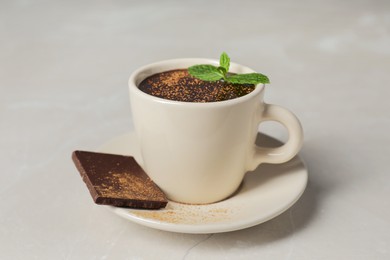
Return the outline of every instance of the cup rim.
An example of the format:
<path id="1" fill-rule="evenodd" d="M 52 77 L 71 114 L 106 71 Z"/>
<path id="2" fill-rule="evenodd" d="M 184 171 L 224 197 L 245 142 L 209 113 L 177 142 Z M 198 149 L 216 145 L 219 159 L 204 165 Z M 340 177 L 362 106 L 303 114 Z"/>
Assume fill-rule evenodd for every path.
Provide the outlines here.
<path id="1" fill-rule="evenodd" d="M 159 61 L 142 66 L 135 70 L 130 76 L 128 82 L 130 93 L 138 95 L 155 102 L 174 105 L 187 106 L 201 107 L 220 106 L 231 105 L 244 102 L 252 98 L 262 92 L 265 87 L 265 84 L 257 84 L 253 91 L 243 96 L 228 100 L 208 102 L 190 102 L 171 100 L 151 95 L 140 90 L 137 85 L 137 82 L 140 75 L 144 74 L 142 80 L 156 73 L 177 69 L 187 68 L 190 66 L 198 64 L 204 64 L 219 65 L 219 61 L 214 59 L 202 58 L 181 58 L 177 59 L 171 59 Z M 247 73 L 256 72 L 250 68 L 237 63 L 231 62 L 230 65 L 231 71 L 236 72 L 240 71 Z M 153 73 L 147 74 L 146 71 L 150 71 L 156 68 L 160 68 Z"/>

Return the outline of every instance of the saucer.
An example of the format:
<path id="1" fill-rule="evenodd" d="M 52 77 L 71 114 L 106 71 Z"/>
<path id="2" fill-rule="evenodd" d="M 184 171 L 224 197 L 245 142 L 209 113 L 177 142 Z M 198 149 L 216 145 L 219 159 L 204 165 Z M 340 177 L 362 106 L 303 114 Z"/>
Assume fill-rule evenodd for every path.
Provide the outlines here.
<path id="1" fill-rule="evenodd" d="M 158 210 L 143 210 L 106 206 L 113 212 L 126 219 L 139 224 L 153 228 L 167 231 L 183 233 L 196 233 L 200 234 L 225 232 L 243 229 L 262 223 L 279 215 L 294 204 L 302 194 L 306 186 L 308 178 L 308 172 L 302 160 L 297 156 L 285 164 L 262 164 L 256 170 L 247 173 L 240 187 L 234 195 L 220 202 L 204 205 L 195 205 L 183 204 L 169 201 L 166 208 Z M 115 138 L 101 146 L 99 152 L 129 155 L 134 156 L 139 164 L 143 164 L 139 147 L 134 131 Z M 266 135 L 258 133 L 258 138 L 262 146 L 274 147 L 281 146 L 280 142 Z"/>

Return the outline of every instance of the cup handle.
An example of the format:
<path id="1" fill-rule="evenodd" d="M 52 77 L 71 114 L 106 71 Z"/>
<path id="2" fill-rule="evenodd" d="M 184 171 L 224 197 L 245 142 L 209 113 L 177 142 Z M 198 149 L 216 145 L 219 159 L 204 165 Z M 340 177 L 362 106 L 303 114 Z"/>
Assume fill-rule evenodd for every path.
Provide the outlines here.
<path id="1" fill-rule="evenodd" d="M 269 104 L 265 104 L 264 110 L 262 112 L 261 121 L 258 123 L 260 124 L 264 121 L 276 121 L 280 123 L 286 127 L 288 131 L 289 138 L 287 142 L 283 145 L 279 147 L 273 148 L 267 148 L 263 147 L 255 146 L 254 154 L 250 164 L 250 170 L 254 170 L 259 164 L 264 163 L 269 163 L 276 164 L 286 162 L 293 158 L 298 152 L 302 146 L 303 142 L 303 130 L 301 125 L 297 117 L 293 113 L 286 109 L 282 107 L 275 105 Z"/>

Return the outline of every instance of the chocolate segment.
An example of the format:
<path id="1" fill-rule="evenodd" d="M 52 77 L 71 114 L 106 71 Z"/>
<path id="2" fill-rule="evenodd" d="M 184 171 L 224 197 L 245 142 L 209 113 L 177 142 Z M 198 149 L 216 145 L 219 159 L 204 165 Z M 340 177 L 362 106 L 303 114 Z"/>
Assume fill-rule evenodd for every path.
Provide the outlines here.
<path id="1" fill-rule="evenodd" d="M 157 209 L 165 207 L 168 201 L 164 193 L 159 188 L 147 175 L 133 157 L 128 156 L 82 151 L 73 151 L 72 158 L 95 203 L 100 204 L 124 207 L 150 209 Z"/>

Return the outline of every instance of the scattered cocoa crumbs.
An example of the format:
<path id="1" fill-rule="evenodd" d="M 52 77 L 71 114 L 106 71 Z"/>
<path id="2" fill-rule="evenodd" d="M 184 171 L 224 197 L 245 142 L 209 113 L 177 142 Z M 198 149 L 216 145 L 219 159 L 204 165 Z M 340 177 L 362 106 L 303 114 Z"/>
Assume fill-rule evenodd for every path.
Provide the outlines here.
<path id="1" fill-rule="evenodd" d="M 217 204 L 201 205 L 197 205 L 183 204 L 170 201 L 165 209 L 158 211 L 131 210 L 131 214 L 132 214 L 140 218 L 162 222 L 170 223 L 175 224 L 201 224 L 214 223 L 223 221 L 227 221 L 236 213 L 233 209 L 229 208 L 222 207 Z"/>
<path id="2" fill-rule="evenodd" d="M 201 80 L 193 77 L 189 74 L 187 69 L 176 69 L 178 70 L 173 70 L 155 74 L 143 80 L 139 85 L 140 90 L 151 95 L 162 98 L 171 100 L 187 102 L 214 102 L 232 99 L 243 96 L 251 92 L 255 89 L 255 85 L 251 84 L 233 84 L 222 81 L 210 82 Z"/>

